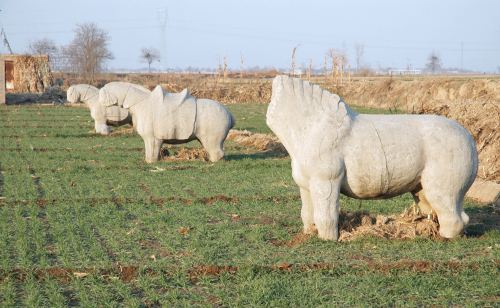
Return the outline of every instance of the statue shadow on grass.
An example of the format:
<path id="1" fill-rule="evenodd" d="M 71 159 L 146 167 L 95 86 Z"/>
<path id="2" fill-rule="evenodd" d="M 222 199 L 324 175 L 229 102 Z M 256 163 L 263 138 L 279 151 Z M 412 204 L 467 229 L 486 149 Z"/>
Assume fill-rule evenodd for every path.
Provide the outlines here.
<path id="1" fill-rule="evenodd" d="M 245 154 L 226 154 L 224 159 L 227 161 L 238 161 L 246 159 L 259 160 L 259 159 L 280 158 L 285 158 L 290 156 L 284 154 L 273 152 L 257 152 L 259 153 Z"/>
<path id="2" fill-rule="evenodd" d="M 465 208 L 465 212 L 469 215 L 469 222 L 465 230 L 467 237 L 479 237 L 484 236 L 486 232 L 494 230 L 500 233 L 500 209 L 498 206 L 486 205 L 482 205 L 478 204 Z"/>

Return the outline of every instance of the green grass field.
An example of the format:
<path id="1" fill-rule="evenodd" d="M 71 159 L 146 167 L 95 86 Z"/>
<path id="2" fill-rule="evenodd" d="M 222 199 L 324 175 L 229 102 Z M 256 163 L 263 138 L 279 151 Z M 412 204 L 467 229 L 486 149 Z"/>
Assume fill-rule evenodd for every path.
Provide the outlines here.
<path id="1" fill-rule="evenodd" d="M 300 236 L 301 229 L 299 188 L 292 180 L 290 158 L 278 154 L 260 152 L 233 142 L 225 142 L 226 160 L 215 163 L 196 161 L 163 161 L 152 164 L 144 164 L 144 144 L 140 136 L 115 130 L 108 138 L 92 133 L 93 123 L 88 109 L 74 107 L 2 106 L 0 114 L 0 307 L 63 307 L 67 306 L 104 307 L 288 307 L 415 306 L 500 307 L 500 233 L 485 227 L 496 209 L 466 200 L 464 207 L 469 215 L 482 215 L 484 222 L 467 228 L 469 236 L 453 240 L 418 238 L 414 240 L 390 240 L 367 237 L 344 243 L 330 242 Z M 374 214 L 399 214 L 414 203 L 408 194 L 393 199 L 377 201 L 361 201 L 342 197 L 341 206 L 346 212 L 364 210 Z M 258 133 L 271 133 L 265 122 L 266 105 L 227 105 L 237 118 L 236 128 Z M 197 141 L 186 145 L 169 146 L 171 154 L 185 147 L 199 147 Z"/>

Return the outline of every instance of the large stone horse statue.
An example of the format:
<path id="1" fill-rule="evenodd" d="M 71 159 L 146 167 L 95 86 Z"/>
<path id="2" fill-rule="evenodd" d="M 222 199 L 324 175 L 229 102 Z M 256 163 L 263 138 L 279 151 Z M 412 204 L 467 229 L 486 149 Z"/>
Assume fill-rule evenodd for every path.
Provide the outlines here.
<path id="1" fill-rule="evenodd" d="M 132 122 L 132 117 L 128 111 L 118 106 L 103 106 L 99 100 L 99 89 L 93 86 L 86 84 L 78 84 L 70 87 L 67 91 L 67 100 L 72 103 L 84 102 L 91 111 L 91 116 L 95 122 L 95 129 L 97 133 L 101 133 L 103 135 L 108 135 L 111 133 L 108 125 L 119 126 Z M 144 88 L 146 91 L 150 91 Z"/>
<path id="2" fill-rule="evenodd" d="M 463 198 L 477 176 L 478 156 L 474 141 L 469 132 L 454 120 L 433 115 L 368 115 L 356 113 L 338 96 L 302 80 L 278 75 L 273 81 L 271 101 L 267 113 L 267 124 L 279 138 L 291 156 L 293 177 L 300 188 L 302 204 L 301 214 L 306 234 L 313 234 L 317 230 L 319 238 L 337 240 L 339 236 L 338 224 L 339 214 L 339 193 L 358 199 L 385 199 L 411 192 L 424 215 L 436 214 L 440 225 L 439 233 L 444 237 L 451 238 L 461 234 L 470 219 L 462 207 Z"/>

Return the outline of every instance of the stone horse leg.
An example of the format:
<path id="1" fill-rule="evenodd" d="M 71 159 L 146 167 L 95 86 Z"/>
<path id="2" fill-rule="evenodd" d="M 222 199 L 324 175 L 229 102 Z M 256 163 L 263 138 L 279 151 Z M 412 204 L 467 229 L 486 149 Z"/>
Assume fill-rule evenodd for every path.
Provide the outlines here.
<path id="1" fill-rule="evenodd" d="M 339 209 L 340 191 L 343 175 L 343 173 L 332 179 L 327 179 L 323 177 L 311 177 L 310 182 L 310 193 L 314 212 L 313 215 L 314 223 L 318 232 L 318 237 L 328 240 L 338 240 L 339 236 Z M 310 231 L 311 229 L 310 223 L 308 227 Z"/>
<path id="2" fill-rule="evenodd" d="M 317 234 L 317 229 L 314 222 L 314 208 L 312 200 L 310 191 L 307 190 L 301 187 L 300 192 L 302 203 L 301 215 L 304 226 L 303 229 L 303 233 L 308 235 L 312 235 Z"/>
<path id="3" fill-rule="evenodd" d="M 163 140 L 159 139 L 156 138 L 152 136 L 147 136 L 149 137 L 144 137 L 146 158 L 145 158 L 147 163 L 151 163 L 156 162 L 159 160 L 161 148 L 162 146 Z"/>
<path id="4" fill-rule="evenodd" d="M 235 118 L 225 107 L 217 102 L 211 100 L 199 99 L 197 102 L 197 115 L 195 131 L 196 138 L 198 139 L 208 154 L 210 161 L 214 162 L 218 161 L 224 157 L 225 153 L 223 149 L 223 144 L 227 136 L 228 132 L 235 124 Z"/>
<path id="5" fill-rule="evenodd" d="M 465 193 L 460 185 L 452 186 L 447 185 L 446 180 L 437 181 L 434 179 L 439 179 L 439 168 L 427 168 L 422 175 L 422 188 L 412 192 L 413 195 L 423 214 L 432 216 L 437 215 L 440 227 L 439 232 L 441 236 L 448 238 L 459 236 L 463 231 L 469 221 L 469 217 L 463 210 L 462 204 Z M 468 183 L 464 183 L 466 186 Z"/>

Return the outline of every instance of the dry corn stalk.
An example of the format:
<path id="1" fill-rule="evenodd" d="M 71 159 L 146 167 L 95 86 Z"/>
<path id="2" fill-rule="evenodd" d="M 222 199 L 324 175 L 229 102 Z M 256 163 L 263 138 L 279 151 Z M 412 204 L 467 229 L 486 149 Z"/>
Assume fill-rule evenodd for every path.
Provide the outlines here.
<path id="1" fill-rule="evenodd" d="M 325 87 L 327 83 L 327 65 L 326 67 L 327 63 L 327 56 L 325 56 L 324 69 L 324 83 Z"/>
<path id="2" fill-rule="evenodd" d="M 340 58 L 340 85 L 343 85 L 343 76 L 345 63 L 346 59 L 344 53 L 341 53 Z"/>
<path id="3" fill-rule="evenodd" d="M 348 59 L 348 82 L 351 83 L 351 71 L 350 62 Z"/>
<path id="4" fill-rule="evenodd" d="M 309 67 L 307 71 L 307 79 L 309 83 L 311 80 L 311 75 L 312 65 L 312 61 L 313 60 L 309 59 Z"/>
<path id="5" fill-rule="evenodd" d="M 294 76 L 295 74 L 295 53 L 296 49 L 300 46 L 300 44 L 298 45 L 297 46 L 293 48 L 292 59 L 292 70 L 291 75 Z"/>
<path id="6" fill-rule="evenodd" d="M 242 53 L 240 52 L 241 61 L 240 74 L 240 85 L 244 84 L 243 83 L 243 62 Z"/>
<path id="7" fill-rule="evenodd" d="M 220 78 L 222 73 L 222 68 L 220 60 L 220 51 L 218 57 L 219 61 L 218 76 L 218 83 L 220 82 Z"/>
<path id="8" fill-rule="evenodd" d="M 226 57 L 226 53 L 224 53 L 224 78 L 223 76 L 224 83 L 226 83 L 227 75 L 227 70 Z"/>

